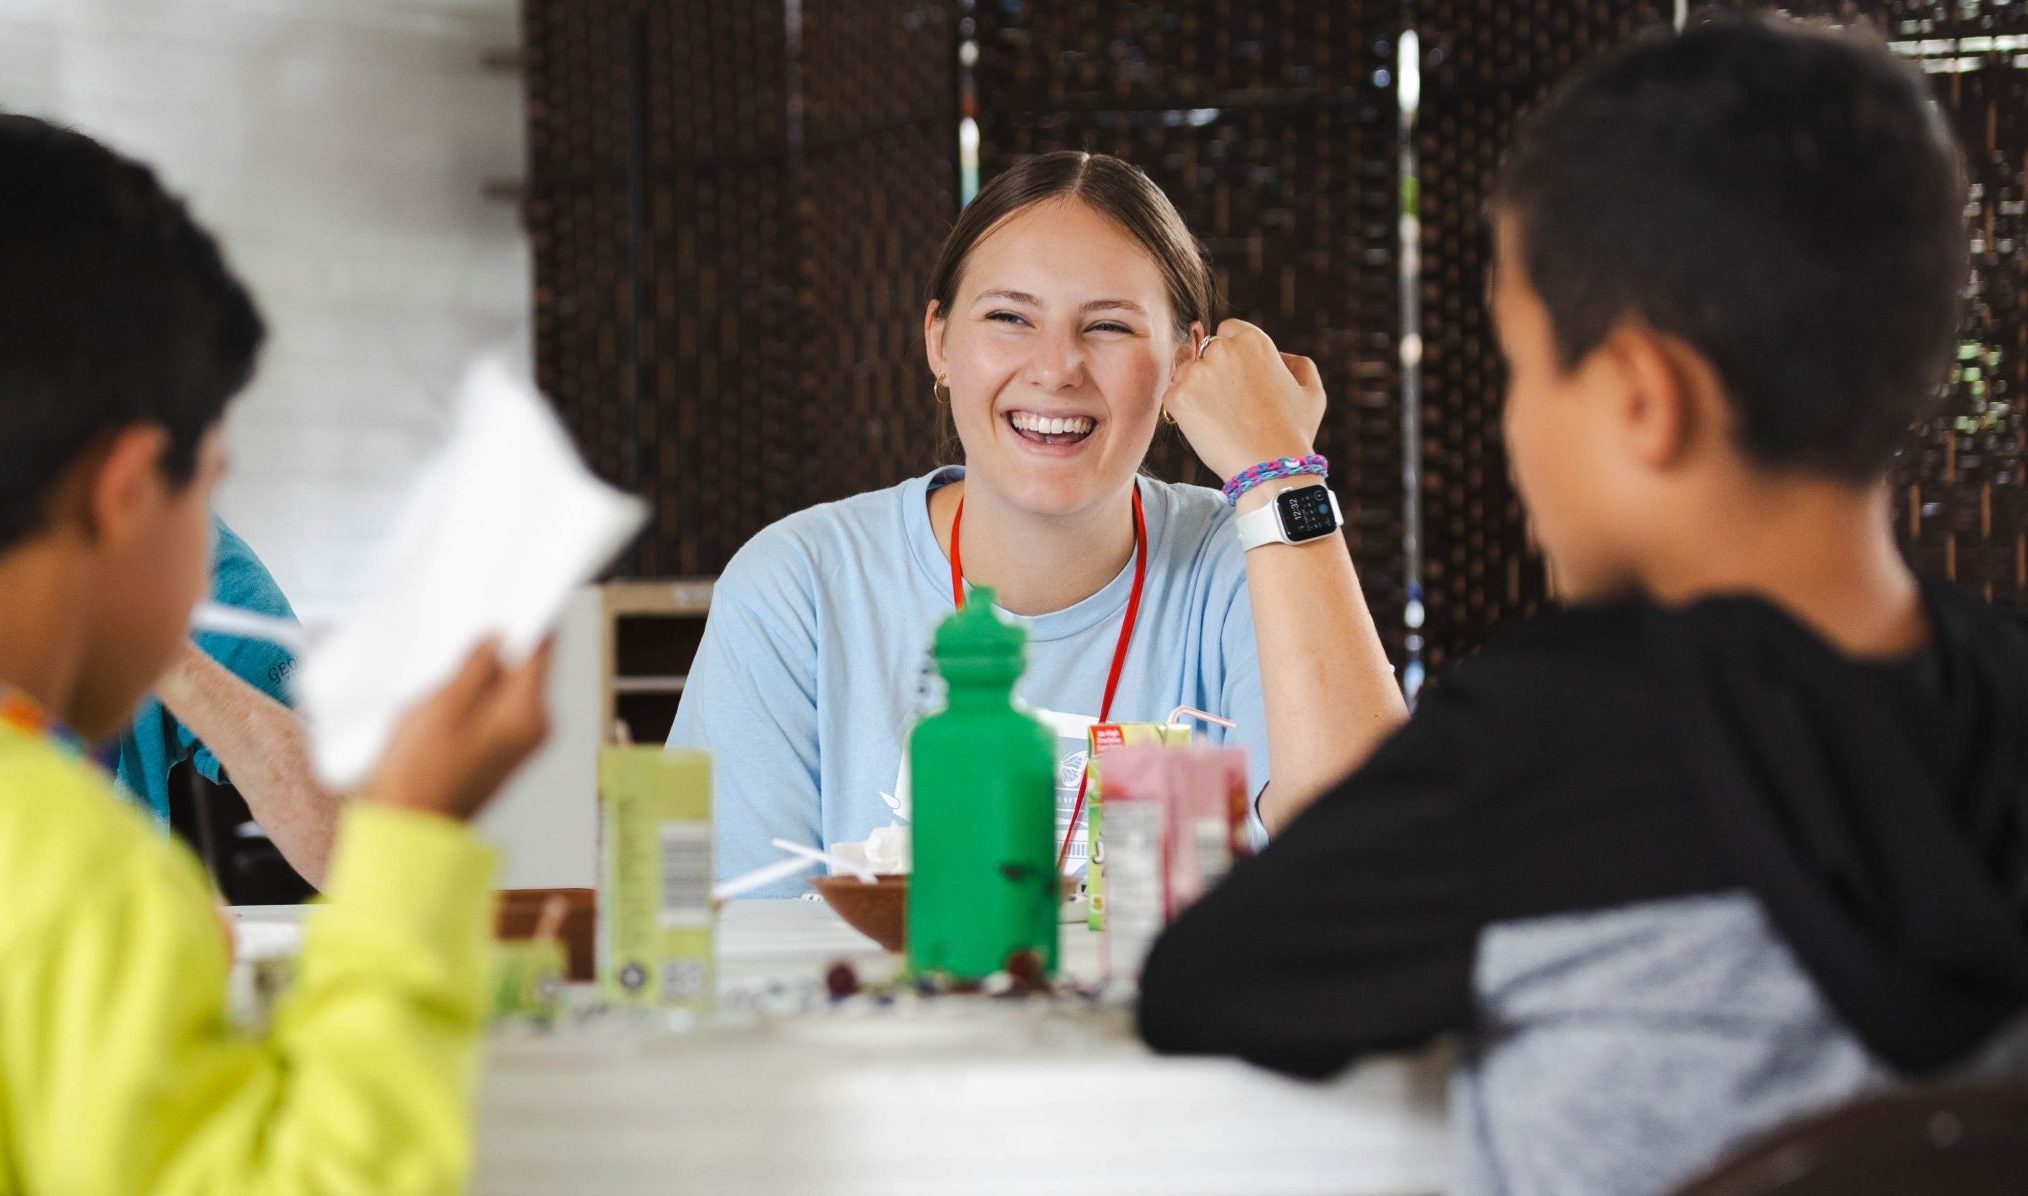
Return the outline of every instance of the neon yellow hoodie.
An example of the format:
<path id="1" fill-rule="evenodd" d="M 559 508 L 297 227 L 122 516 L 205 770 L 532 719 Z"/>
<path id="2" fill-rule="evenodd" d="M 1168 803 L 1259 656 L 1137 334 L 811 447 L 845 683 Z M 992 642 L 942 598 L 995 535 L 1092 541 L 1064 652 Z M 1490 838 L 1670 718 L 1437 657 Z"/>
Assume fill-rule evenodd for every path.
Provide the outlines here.
<path id="1" fill-rule="evenodd" d="M 471 1161 L 470 1104 L 484 1014 L 492 854 L 462 826 L 434 816 L 363 804 L 347 809 L 328 885 L 328 906 L 309 922 L 295 989 L 278 1005 L 270 1032 L 256 1037 L 236 1029 L 227 1015 L 228 943 L 205 877 L 191 853 L 162 838 L 102 773 L 28 733 L 0 724 L 0 1194 L 391 1194 L 455 1192 L 463 1187 Z"/>

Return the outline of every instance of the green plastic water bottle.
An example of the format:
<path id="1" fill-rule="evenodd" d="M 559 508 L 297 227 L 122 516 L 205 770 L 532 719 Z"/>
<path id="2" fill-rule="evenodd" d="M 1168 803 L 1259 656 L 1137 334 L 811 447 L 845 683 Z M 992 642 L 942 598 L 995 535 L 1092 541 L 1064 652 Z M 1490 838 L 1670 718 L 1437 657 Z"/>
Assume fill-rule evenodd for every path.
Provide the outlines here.
<path id="1" fill-rule="evenodd" d="M 975 980 L 1005 969 L 1012 955 L 1031 951 L 1049 976 L 1057 971 L 1059 886 L 1056 876 L 1055 807 L 1055 741 L 1046 728 L 1013 705 L 1012 688 L 1024 669 L 1025 632 L 993 614 L 994 591 L 974 588 L 964 609 L 943 620 L 935 633 L 933 657 L 947 684 L 947 708 L 917 724 L 910 739 L 913 869 L 908 892 L 907 953 L 912 972 Z"/>

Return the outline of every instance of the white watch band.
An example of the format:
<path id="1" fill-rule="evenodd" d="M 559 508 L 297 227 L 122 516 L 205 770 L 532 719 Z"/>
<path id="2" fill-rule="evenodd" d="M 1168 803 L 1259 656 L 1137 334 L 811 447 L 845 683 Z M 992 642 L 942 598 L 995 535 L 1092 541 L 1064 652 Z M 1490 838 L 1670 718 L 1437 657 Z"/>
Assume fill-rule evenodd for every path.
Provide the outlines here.
<path id="1" fill-rule="evenodd" d="M 1284 527 L 1277 495 L 1263 505 L 1237 518 L 1235 524 L 1242 549 L 1247 550 L 1273 543 L 1298 543 L 1323 537 L 1315 534 L 1302 540 L 1291 539 Z M 1324 489 L 1329 498 L 1335 530 L 1343 527 L 1343 516 L 1334 492 Z"/>

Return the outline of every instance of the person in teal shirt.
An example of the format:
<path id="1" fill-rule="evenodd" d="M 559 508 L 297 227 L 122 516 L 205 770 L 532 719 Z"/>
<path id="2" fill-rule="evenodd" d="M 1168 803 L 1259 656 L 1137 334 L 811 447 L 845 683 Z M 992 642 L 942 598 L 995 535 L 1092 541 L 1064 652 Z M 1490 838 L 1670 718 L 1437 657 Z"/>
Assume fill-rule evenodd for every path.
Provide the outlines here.
<path id="1" fill-rule="evenodd" d="M 142 705 L 132 726 L 117 744 L 116 774 L 123 788 L 150 808 L 160 821 L 169 818 L 168 778 L 171 770 L 188 759 L 211 782 L 222 783 L 225 773 L 216 754 L 152 695 Z M 294 618 L 293 609 L 256 553 L 215 514 L 211 598 L 217 603 L 277 617 Z M 294 661 L 288 649 L 262 641 L 210 633 L 197 633 L 194 646 L 228 670 L 232 674 L 278 703 L 289 705 L 286 682 Z"/>
<path id="2" fill-rule="evenodd" d="M 313 885 L 321 887 L 341 806 L 316 783 L 310 768 L 301 728 L 289 707 L 288 678 L 295 661 L 288 649 L 265 641 L 203 631 L 194 635 L 148 697 L 110 760 L 123 789 L 166 824 L 169 814 L 168 778 L 173 769 L 186 760 L 214 784 L 230 779 L 261 827 L 294 868 Z M 284 619 L 295 615 L 287 599 L 252 548 L 215 514 L 211 598 L 219 604 Z"/>

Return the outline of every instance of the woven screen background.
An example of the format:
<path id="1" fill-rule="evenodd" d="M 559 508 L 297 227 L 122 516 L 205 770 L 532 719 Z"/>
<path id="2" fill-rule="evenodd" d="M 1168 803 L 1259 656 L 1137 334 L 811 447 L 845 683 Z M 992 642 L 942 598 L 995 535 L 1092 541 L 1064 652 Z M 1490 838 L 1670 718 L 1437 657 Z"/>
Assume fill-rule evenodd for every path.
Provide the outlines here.
<path id="1" fill-rule="evenodd" d="M 950 3 L 901 0 L 802 0 L 801 54 L 807 137 L 800 194 L 803 237 L 799 270 L 804 328 L 794 336 L 800 348 L 798 393 L 807 413 L 809 477 L 797 488 L 812 503 L 892 484 L 933 464 L 939 424 L 921 332 L 925 287 L 934 254 L 958 212 L 955 18 Z"/>
<path id="2" fill-rule="evenodd" d="M 654 521 L 617 571 L 626 576 L 716 573 L 747 538 L 773 519 L 816 502 L 891 483 L 926 463 L 934 432 L 920 347 L 918 294 L 928 257 L 956 209 L 954 51 L 948 6 L 889 0 L 807 0 L 794 27 L 784 6 L 626 0 L 524 0 L 523 15 L 530 176 L 527 211 L 534 258 L 536 374 L 599 473 L 651 500 Z"/>
<path id="3" fill-rule="evenodd" d="M 806 0 L 797 7 L 616 0 L 524 0 L 538 375 L 601 472 L 655 501 L 656 523 L 620 571 L 640 576 L 714 572 L 755 530 L 792 509 L 893 482 L 933 460 L 937 420 L 920 348 L 921 292 L 931 253 L 957 210 L 958 42 L 977 41 L 971 83 L 985 180 L 1022 156 L 1065 146 L 1107 151 L 1134 161 L 1172 196 L 1212 253 L 1228 310 L 1320 361 L 1332 399 L 1319 447 L 1332 457 L 1362 577 L 1392 657 L 1401 660 L 1404 588 L 1395 100 L 1389 71 L 1401 27 L 1419 30 L 1425 66 L 1417 131 L 1423 357 L 1422 460 L 1427 661 L 1433 671 L 1479 644 L 1498 620 L 1538 606 L 1549 586 L 1509 484 L 1499 438 L 1500 367 L 1482 303 L 1488 245 L 1480 207 L 1515 116 L 1573 67 L 1672 14 L 1671 0 L 1425 0 L 1410 3 L 1194 2 Z M 1977 275 L 1957 372 L 1942 412 L 1922 429 L 1897 469 L 1896 526 L 1916 563 L 2005 604 L 2028 608 L 2028 502 L 2023 502 L 2024 393 L 2028 393 L 2028 52 L 1982 39 L 2028 36 L 2028 3 L 1829 0 L 1788 9 L 1867 21 L 1945 70 L 1930 76 L 1968 151 Z M 1158 475 L 1206 482 L 1186 445 L 1166 432 L 1150 460 Z"/>
<path id="4" fill-rule="evenodd" d="M 1542 558 L 1528 544 L 1522 510 L 1509 481 L 1500 425 L 1503 370 L 1484 301 L 1490 242 L 1482 208 L 1515 119 L 1563 75 L 1639 30 L 1669 21 L 1669 0 L 1418 0 L 1411 13 L 1423 47 L 1424 71 L 1416 134 L 1422 277 L 1424 573 L 1427 657 L 1431 674 L 1481 644 L 1498 621 L 1536 609 L 1548 592 Z"/>

